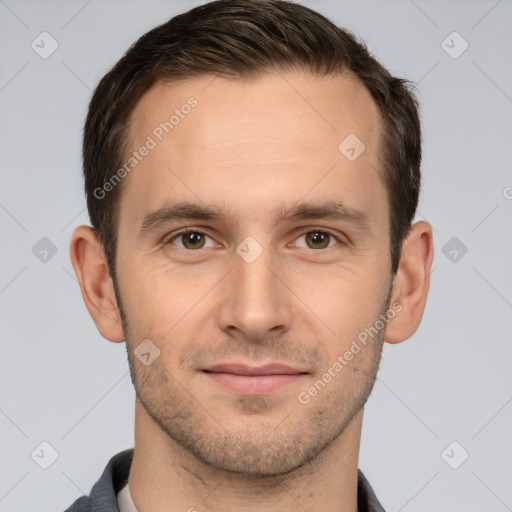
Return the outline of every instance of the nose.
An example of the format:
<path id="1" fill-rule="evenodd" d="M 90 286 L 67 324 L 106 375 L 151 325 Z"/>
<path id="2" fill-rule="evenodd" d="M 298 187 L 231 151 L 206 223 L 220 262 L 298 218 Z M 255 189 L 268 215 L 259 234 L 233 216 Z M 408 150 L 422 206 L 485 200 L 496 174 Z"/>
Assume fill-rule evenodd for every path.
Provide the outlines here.
<path id="1" fill-rule="evenodd" d="M 270 249 L 263 249 L 260 255 L 253 261 L 245 259 L 237 253 L 233 255 L 234 263 L 234 268 L 228 275 L 223 287 L 223 299 L 220 305 L 218 320 L 221 329 L 233 335 L 242 333 L 248 338 L 255 340 L 260 340 L 270 335 L 281 334 L 289 330 L 292 316 L 292 307 L 291 292 L 284 283 L 285 279 L 280 274 L 278 260 L 272 256 Z"/>

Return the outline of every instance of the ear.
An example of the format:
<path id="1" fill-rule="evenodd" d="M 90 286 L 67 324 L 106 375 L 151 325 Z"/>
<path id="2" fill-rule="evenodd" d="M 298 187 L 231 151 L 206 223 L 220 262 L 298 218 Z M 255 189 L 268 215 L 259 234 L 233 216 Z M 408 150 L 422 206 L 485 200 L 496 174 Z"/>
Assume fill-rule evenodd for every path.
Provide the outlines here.
<path id="1" fill-rule="evenodd" d="M 402 342 L 411 337 L 416 331 L 422 319 L 430 283 L 430 275 L 434 252 L 433 247 L 433 238 L 431 225 L 424 221 L 419 221 L 411 226 L 409 233 L 403 243 L 400 261 L 393 283 L 392 296 L 390 306 L 396 303 L 400 304 L 401 309 L 397 310 L 395 317 L 390 320 L 386 328 L 385 341 L 393 344 Z"/>
<path id="2" fill-rule="evenodd" d="M 70 257 L 81 289 L 81 293 L 86 306 L 98 330 L 105 339 L 114 342 L 120 342 L 125 340 L 120 316 L 112 282 L 103 248 L 91 227 L 83 225 L 74 230 L 70 245 Z"/>

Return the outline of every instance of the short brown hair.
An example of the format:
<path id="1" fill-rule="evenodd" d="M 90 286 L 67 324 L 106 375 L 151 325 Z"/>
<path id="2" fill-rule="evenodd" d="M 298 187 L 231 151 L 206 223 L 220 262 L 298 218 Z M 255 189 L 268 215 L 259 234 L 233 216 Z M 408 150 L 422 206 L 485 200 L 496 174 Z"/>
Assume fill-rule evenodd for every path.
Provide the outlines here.
<path id="1" fill-rule="evenodd" d="M 216 0 L 174 17 L 140 37 L 99 83 L 91 99 L 85 124 L 83 142 L 83 169 L 88 210 L 93 229 L 104 248 L 111 276 L 116 285 L 115 274 L 119 201 L 123 186 L 123 181 L 99 199 L 97 192 L 110 180 L 123 164 L 128 146 L 127 127 L 129 117 L 142 95 L 158 81 L 172 82 L 214 75 L 232 78 L 247 78 L 256 77 L 270 70 L 304 69 L 320 77 L 347 71 L 353 73 L 368 90 L 379 108 L 383 122 L 380 159 L 383 170 L 381 174 L 387 190 L 390 209 L 390 237 L 392 274 L 397 270 L 403 241 L 407 235 L 416 211 L 420 187 L 421 137 L 417 102 L 411 83 L 405 79 L 393 77 L 369 52 L 364 44 L 348 31 L 338 27 L 322 15 L 304 6 L 285 0 Z"/>

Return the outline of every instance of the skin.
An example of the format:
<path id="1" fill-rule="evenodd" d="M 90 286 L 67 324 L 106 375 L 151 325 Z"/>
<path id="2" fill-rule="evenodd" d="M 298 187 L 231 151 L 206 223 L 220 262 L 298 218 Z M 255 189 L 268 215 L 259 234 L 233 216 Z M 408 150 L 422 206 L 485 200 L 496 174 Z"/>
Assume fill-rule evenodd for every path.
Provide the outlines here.
<path id="1" fill-rule="evenodd" d="M 415 333 L 424 311 L 433 255 L 432 229 L 427 222 L 414 223 L 404 244 L 398 274 L 391 275 L 388 197 L 379 173 L 380 113 L 364 86 L 348 74 L 322 79 L 300 70 L 268 73 L 252 81 L 207 77 L 178 84 L 156 84 L 145 94 L 132 113 L 128 137 L 136 150 L 156 127 L 193 95 L 199 103 L 126 177 L 120 202 L 117 277 L 124 315 L 122 319 L 103 251 L 89 226 L 77 227 L 71 240 L 71 257 L 86 305 L 100 333 L 111 342 L 126 342 L 136 394 L 135 453 L 129 480 L 131 495 L 138 510 L 257 511 L 321 510 L 327 512 L 357 512 L 357 471 L 364 406 L 375 381 L 384 341 L 397 344 Z M 244 396 L 215 383 L 203 370 L 221 362 L 267 363 L 277 361 L 308 373 L 279 390 L 257 396 Z M 297 400 L 348 350 L 358 334 L 373 325 L 390 305 L 399 304 L 400 310 L 307 405 Z M 143 217 L 166 204 L 187 201 L 223 209 L 225 219 L 172 221 L 139 235 Z M 333 200 L 360 211 L 368 218 L 368 230 L 346 219 L 279 220 L 279 216 L 301 202 L 322 204 Z M 355 134 L 367 147 L 355 161 L 349 161 L 337 148 L 347 134 Z M 142 340 L 149 338 L 161 353 L 148 367 L 133 354 Z M 183 227 L 194 228 L 207 235 L 203 249 L 186 248 L 187 238 L 173 237 Z M 250 264 L 235 249 L 248 235 L 256 240 L 263 252 Z M 332 233 L 325 248 L 310 238 L 314 230 Z"/>

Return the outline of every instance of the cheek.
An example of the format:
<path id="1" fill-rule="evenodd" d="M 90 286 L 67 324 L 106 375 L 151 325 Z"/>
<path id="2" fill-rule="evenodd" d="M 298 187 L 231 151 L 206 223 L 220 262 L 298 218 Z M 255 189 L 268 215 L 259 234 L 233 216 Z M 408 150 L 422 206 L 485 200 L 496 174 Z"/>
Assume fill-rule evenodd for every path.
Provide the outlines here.
<path id="1" fill-rule="evenodd" d="M 215 284 L 215 275 L 191 276 L 184 272 L 178 272 L 171 270 L 166 266 L 155 265 L 151 267 L 141 260 L 125 262 L 124 273 L 120 278 L 123 284 L 122 291 L 123 304 L 132 330 L 143 337 L 154 337 L 155 341 L 164 339 L 173 335 L 178 328 L 182 326 L 184 320 L 192 318 L 201 310 L 200 304 L 202 299 Z"/>
<path id="2" fill-rule="evenodd" d="M 325 335 L 323 338 L 326 348 L 330 352 L 341 350 L 366 327 L 373 325 L 380 312 L 388 291 L 388 276 L 381 272 L 375 267 L 372 271 L 357 269 L 340 268 L 338 272 L 325 276 L 310 277 L 296 276 L 292 286 L 297 296 L 302 299 L 310 312 L 312 321 L 324 327 L 323 331 Z"/>

